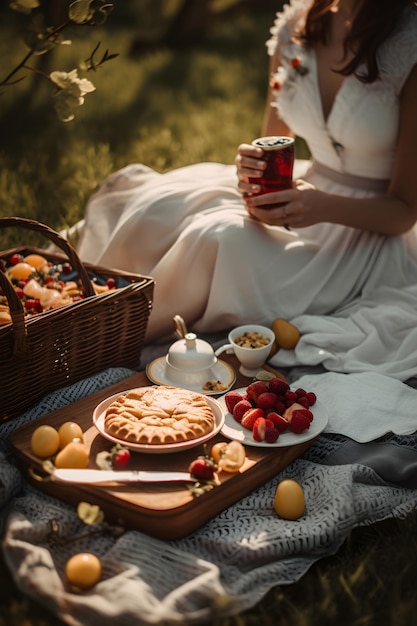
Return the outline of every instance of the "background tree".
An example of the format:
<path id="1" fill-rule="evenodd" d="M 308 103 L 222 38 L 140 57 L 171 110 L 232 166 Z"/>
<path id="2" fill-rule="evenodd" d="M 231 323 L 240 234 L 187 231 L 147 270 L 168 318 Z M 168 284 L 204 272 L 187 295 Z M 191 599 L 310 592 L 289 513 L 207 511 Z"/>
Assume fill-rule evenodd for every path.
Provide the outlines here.
<path id="1" fill-rule="evenodd" d="M 163 32 L 154 38 L 150 38 L 144 35 L 138 35 L 132 43 L 131 54 L 137 56 L 160 47 L 167 47 L 173 49 L 189 48 L 199 44 L 204 36 L 222 22 L 229 20 L 236 19 L 246 11 L 256 11 L 256 7 L 260 11 L 270 8 L 271 12 L 279 9 L 282 3 L 276 0 L 234 0 L 224 3 L 220 3 L 215 0 L 182 0 L 174 11 Z M 162 5 L 171 5 L 170 0 L 162 0 Z"/>

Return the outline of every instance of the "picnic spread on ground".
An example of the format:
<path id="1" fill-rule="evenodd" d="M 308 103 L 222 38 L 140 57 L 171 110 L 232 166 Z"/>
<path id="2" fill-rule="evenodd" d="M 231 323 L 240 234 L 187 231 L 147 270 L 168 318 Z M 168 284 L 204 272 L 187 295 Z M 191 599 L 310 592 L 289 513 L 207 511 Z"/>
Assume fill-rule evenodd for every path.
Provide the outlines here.
<path id="1" fill-rule="evenodd" d="M 403 518 L 417 506 L 417 445 L 415 407 L 416 389 L 378 372 L 338 374 L 315 368 L 283 368 L 278 375 L 289 382 L 292 389 L 313 390 L 326 417 L 323 430 L 303 443 L 281 447 L 266 443 L 260 447 L 245 444 L 247 466 L 235 474 L 220 472 L 221 482 L 195 499 L 184 485 L 112 484 L 108 487 L 31 481 L 27 469 L 35 465 L 29 436 L 38 424 L 58 425 L 72 419 L 80 424 L 93 457 L 113 444 L 93 424 L 93 410 L 105 400 L 130 389 L 155 384 L 146 375 L 146 365 L 168 353 L 170 344 L 144 347 L 139 371 L 114 367 L 47 395 L 31 409 L 2 425 L 1 450 L 3 550 L 6 561 L 19 587 L 70 625 L 92 626 L 97 623 L 150 624 L 192 624 L 239 613 L 259 602 L 271 587 L 294 583 L 319 559 L 335 553 L 353 528 L 392 517 Z M 132 469 L 178 471 L 187 471 L 192 460 L 202 453 L 202 446 L 162 455 L 134 451 Z M 101 567 L 99 580 L 80 593 L 70 587 L 66 566 L 70 558 L 85 552 L 99 559 Z M 301 516 L 292 520 L 279 516 L 273 502 L 279 484 L 289 479 L 302 487 L 305 509 Z M 89 533 L 76 511 L 80 502 L 98 505 L 106 512 L 101 533 Z M 234 388 L 243 393 L 252 380 L 240 376 L 235 355 L 225 355 L 226 362 L 237 373 Z M 224 392 L 209 399 L 219 403 L 227 414 Z M 210 337 L 214 348 L 223 345 L 228 337 Z M 221 431 L 210 443 L 230 440 Z"/>

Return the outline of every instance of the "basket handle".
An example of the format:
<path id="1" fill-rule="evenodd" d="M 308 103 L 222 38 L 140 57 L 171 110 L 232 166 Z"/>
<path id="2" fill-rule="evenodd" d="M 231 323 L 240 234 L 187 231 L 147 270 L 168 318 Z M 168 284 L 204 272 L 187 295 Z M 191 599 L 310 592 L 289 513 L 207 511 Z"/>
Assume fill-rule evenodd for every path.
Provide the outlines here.
<path id="1" fill-rule="evenodd" d="M 0 285 L 8 301 L 11 316 L 14 330 L 14 349 L 13 351 L 16 356 L 24 354 L 26 350 L 26 337 L 25 312 L 21 302 L 11 282 L 1 269 L 0 272 Z"/>
<path id="2" fill-rule="evenodd" d="M 40 233 L 49 239 L 58 247 L 63 251 L 68 258 L 72 266 L 77 272 L 85 292 L 86 297 L 95 296 L 94 288 L 86 270 L 75 250 L 64 237 L 46 225 L 31 219 L 15 217 L 5 217 L 0 219 L 0 228 L 13 226 L 21 227 L 26 229 L 35 231 Z"/>
<path id="3" fill-rule="evenodd" d="M 25 218 L 11 217 L 0 218 L 0 228 L 13 227 L 21 227 L 30 230 L 36 231 L 40 233 L 50 240 L 65 253 L 72 266 L 77 272 L 85 292 L 86 297 L 95 296 L 95 291 L 93 285 L 88 275 L 87 271 L 74 249 L 64 237 L 46 225 L 36 221 Z M 27 345 L 26 340 L 27 336 L 25 320 L 25 312 L 21 302 L 11 282 L 4 273 L 0 270 L 0 284 L 8 301 L 9 307 L 14 329 L 14 355 L 25 355 Z"/>

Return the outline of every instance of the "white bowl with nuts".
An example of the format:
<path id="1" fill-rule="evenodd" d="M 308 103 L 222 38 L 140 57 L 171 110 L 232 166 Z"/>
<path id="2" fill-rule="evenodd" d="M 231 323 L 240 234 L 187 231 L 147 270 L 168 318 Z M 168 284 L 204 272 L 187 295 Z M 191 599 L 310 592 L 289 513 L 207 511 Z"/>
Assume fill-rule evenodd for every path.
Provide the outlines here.
<path id="1" fill-rule="evenodd" d="M 266 326 L 254 324 L 247 324 L 236 327 L 229 332 L 228 337 L 229 343 L 222 346 L 214 353 L 218 356 L 225 351 L 234 353 L 240 363 L 240 373 L 247 377 L 251 377 L 255 376 L 265 363 L 270 355 L 275 337 L 274 332 Z"/>

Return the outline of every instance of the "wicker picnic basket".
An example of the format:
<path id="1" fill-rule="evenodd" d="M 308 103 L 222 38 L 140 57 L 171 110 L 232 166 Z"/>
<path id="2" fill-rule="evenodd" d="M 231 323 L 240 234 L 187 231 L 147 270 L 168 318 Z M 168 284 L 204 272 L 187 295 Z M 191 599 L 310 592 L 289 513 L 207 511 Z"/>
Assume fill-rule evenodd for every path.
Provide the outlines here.
<path id="1" fill-rule="evenodd" d="M 40 233 L 55 244 L 63 253 L 50 253 L 46 250 L 33 247 L 22 247 L 0 252 L 0 259 L 7 260 L 14 254 L 40 254 L 55 264 L 69 262 L 81 283 L 85 294 L 84 299 L 28 317 L 11 282 L 4 272 L 0 270 L 0 289 L 7 300 L 13 322 L 0 326 L 0 421 L 17 416 L 40 400 L 44 395 L 111 367 L 138 367 L 152 304 L 154 283 L 151 277 L 130 274 L 81 262 L 73 247 L 59 234 L 47 226 L 36 221 L 14 217 L 0 218 L 0 228 L 11 227 L 20 227 Z M 101 279 L 105 282 L 109 278 L 113 278 L 118 288 L 96 295 L 93 282 Z"/>

